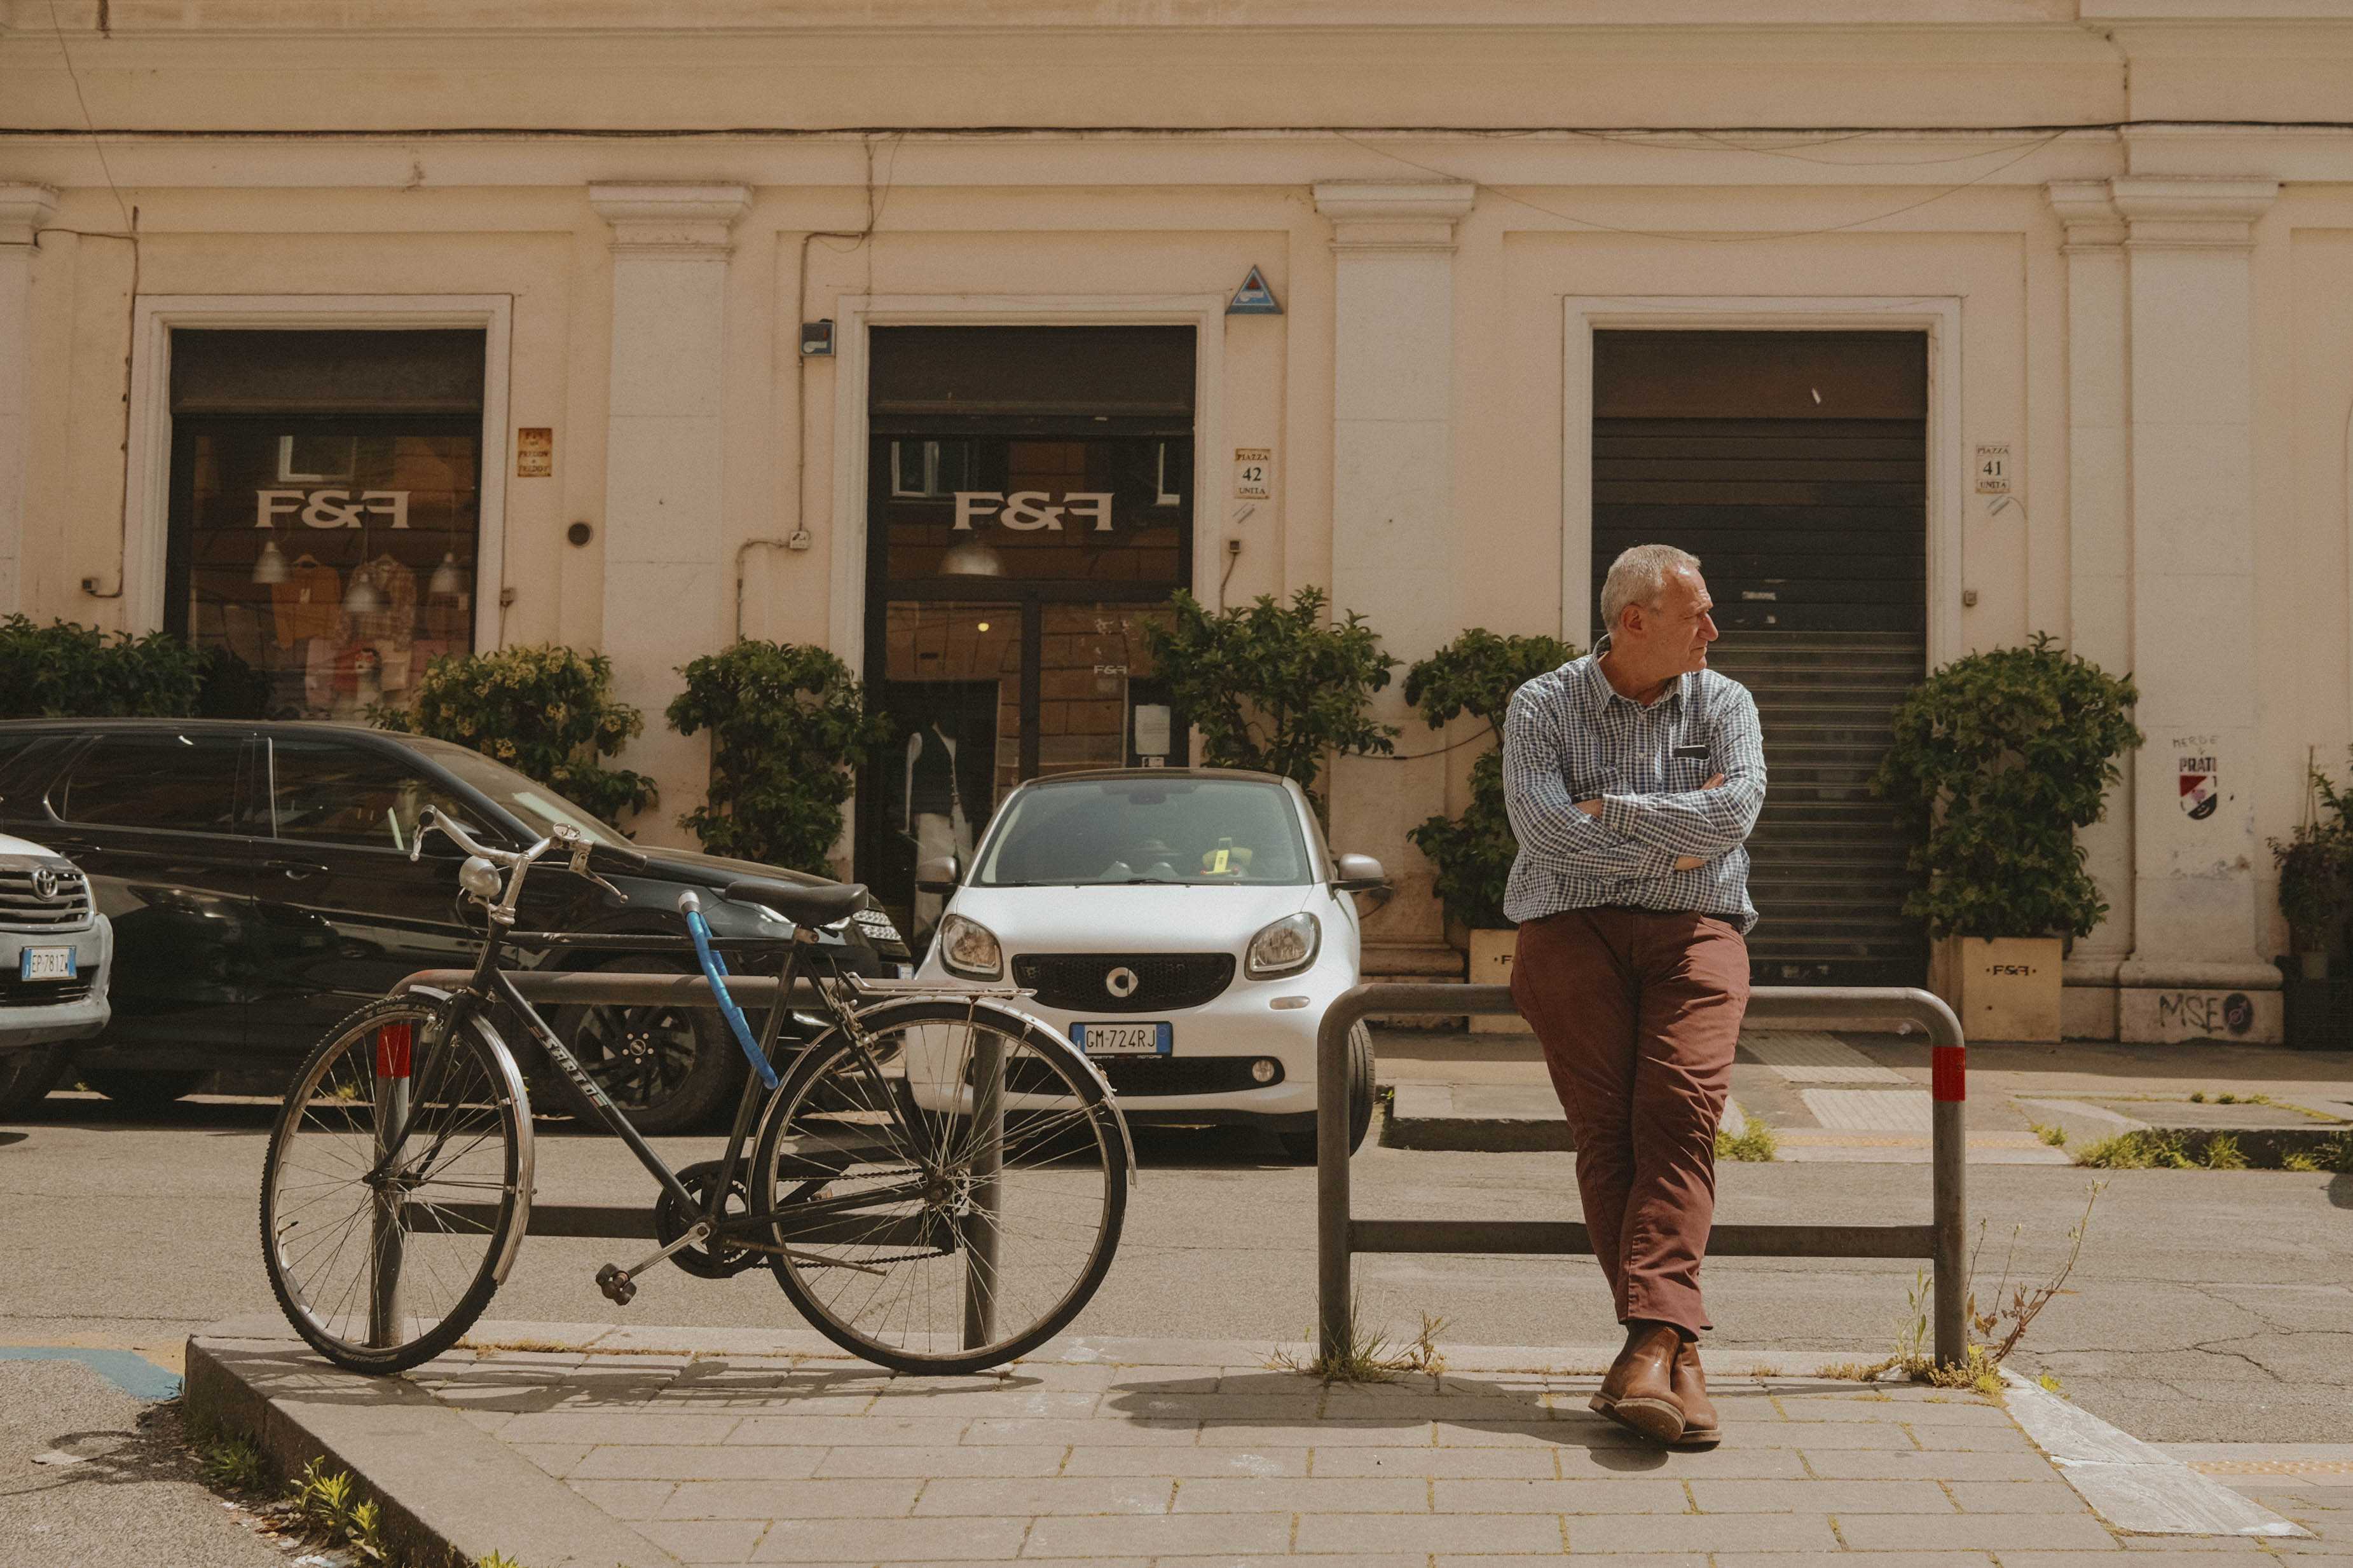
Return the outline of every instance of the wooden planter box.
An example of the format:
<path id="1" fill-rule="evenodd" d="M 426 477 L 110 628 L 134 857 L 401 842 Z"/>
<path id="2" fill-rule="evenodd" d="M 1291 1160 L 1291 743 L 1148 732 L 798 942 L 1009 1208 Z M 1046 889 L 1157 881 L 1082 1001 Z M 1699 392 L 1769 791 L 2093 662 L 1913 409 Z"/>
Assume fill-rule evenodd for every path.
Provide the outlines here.
<path id="1" fill-rule="evenodd" d="M 1957 1015 L 1967 1040 L 2057 1043 L 2062 1037 L 2063 942 L 2056 937 L 2010 937 L 1991 939 L 1948 938 L 1937 942 L 1932 954 L 1931 987 Z"/>
<path id="2" fill-rule="evenodd" d="M 1470 933 L 1468 982 L 1474 984 L 1509 984 L 1516 945 L 1516 928 L 1472 930 Z M 1475 1033 L 1527 1033 L 1530 1026 L 1517 1014 L 1508 1015 L 1473 1015 L 1469 1017 L 1469 1030 Z"/>

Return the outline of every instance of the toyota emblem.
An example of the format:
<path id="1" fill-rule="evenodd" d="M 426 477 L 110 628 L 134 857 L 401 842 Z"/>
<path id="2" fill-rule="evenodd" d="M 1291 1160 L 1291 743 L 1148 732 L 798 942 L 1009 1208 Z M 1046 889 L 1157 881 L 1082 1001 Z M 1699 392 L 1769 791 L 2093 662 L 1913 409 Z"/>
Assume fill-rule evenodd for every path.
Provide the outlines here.
<path id="1" fill-rule="evenodd" d="M 1130 968 L 1119 966 L 1108 972 L 1104 979 L 1105 989 L 1113 996 L 1124 999 L 1133 995 L 1140 985 L 1140 977 Z"/>
<path id="2" fill-rule="evenodd" d="M 31 875 L 32 891 L 38 900 L 50 902 L 57 898 L 58 888 L 58 876 L 55 869 L 46 867 L 34 868 Z"/>

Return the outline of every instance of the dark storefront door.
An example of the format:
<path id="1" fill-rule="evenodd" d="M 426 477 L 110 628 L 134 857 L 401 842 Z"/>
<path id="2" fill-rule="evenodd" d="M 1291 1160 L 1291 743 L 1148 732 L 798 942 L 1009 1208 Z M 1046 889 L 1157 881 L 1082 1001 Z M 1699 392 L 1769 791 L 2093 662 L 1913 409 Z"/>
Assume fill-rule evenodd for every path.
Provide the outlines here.
<path id="1" fill-rule="evenodd" d="M 915 863 L 936 855 L 968 855 L 1004 794 L 1026 778 L 1087 768 L 1182 764 L 1185 731 L 1145 647 L 1143 627 L 1169 620 L 1168 597 L 1188 583 L 1192 550 L 1193 332 L 1178 328 L 909 328 L 874 331 L 866 665 L 897 735 L 861 781 L 858 874 L 920 940 L 937 919 L 939 900 L 913 892 Z"/>
<path id="2" fill-rule="evenodd" d="M 1892 710 L 1926 672 L 1926 338 L 1912 332 L 1599 331 L 1595 340 L 1593 580 L 1596 590 L 1618 552 L 1642 542 L 1673 544 L 1701 557 L 1723 634 L 1710 662 L 1750 689 L 1760 710 L 1768 772 L 1768 798 L 1752 841 L 1751 894 L 1762 919 L 1748 941 L 1756 979 L 1769 984 L 1921 984 L 1926 946 L 1918 923 L 1900 912 L 1910 881 L 1891 811 L 1867 787 L 1892 738 Z"/>

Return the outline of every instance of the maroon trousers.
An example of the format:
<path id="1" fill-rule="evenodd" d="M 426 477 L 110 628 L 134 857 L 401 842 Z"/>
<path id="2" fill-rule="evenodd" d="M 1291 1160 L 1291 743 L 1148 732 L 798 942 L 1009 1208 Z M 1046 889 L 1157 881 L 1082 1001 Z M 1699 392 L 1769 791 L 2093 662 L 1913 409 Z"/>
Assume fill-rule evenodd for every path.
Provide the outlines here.
<path id="1" fill-rule="evenodd" d="M 1576 1171 L 1588 1231 L 1621 1321 L 1637 1319 L 1672 1323 L 1690 1336 L 1709 1326 L 1698 1279 L 1714 1213 L 1715 1136 L 1749 986 L 1746 943 L 1736 924 L 1718 917 L 1606 907 L 1567 911 L 1521 924 L 1512 974 L 1513 997 L 1537 1035 L 1576 1143 Z"/>

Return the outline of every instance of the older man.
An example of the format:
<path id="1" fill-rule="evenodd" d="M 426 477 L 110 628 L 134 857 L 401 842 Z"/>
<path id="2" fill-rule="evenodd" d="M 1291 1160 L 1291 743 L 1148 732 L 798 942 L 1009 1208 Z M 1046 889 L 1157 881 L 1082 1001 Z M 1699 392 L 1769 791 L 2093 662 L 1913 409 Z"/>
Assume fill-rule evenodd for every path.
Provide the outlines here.
<path id="1" fill-rule="evenodd" d="M 1698 1278 L 1714 1208 L 1714 1143 L 1749 984 L 1745 934 L 1757 918 L 1746 894 L 1747 839 L 1765 797 L 1766 775 L 1757 708 L 1746 688 L 1707 668 L 1708 647 L 1718 636 L 1697 559 L 1655 543 L 1626 550 L 1610 568 L 1600 596 L 1606 634 L 1593 653 L 1528 682 L 1514 695 L 1504 728 L 1504 766 L 1509 809 L 1519 847 L 1504 909 L 1520 925 L 1512 992 L 1538 1037 L 1577 1145 L 1576 1170 L 1588 1231 L 1628 1337 L 1592 1405 L 1614 1420 L 1662 1443 L 1706 1446 L 1720 1436 L 1695 1348 L 1706 1319 Z"/>

